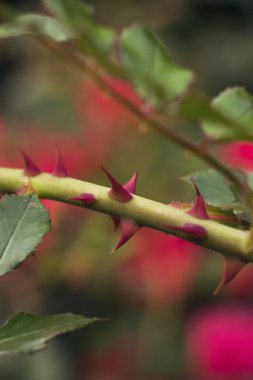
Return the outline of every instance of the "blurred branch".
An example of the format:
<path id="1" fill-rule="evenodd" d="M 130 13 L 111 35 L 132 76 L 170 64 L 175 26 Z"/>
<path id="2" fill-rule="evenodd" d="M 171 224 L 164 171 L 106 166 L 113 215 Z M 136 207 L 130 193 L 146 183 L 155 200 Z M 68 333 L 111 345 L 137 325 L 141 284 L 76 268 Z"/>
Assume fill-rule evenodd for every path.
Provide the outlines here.
<path id="1" fill-rule="evenodd" d="M 71 50 L 67 47 L 56 43 L 52 40 L 44 37 L 37 37 L 37 40 L 46 48 L 58 56 L 71 63 L 75 67 L 84 72 L 88 73 L 104 92 L 105 92 L 126 108 L 139 119 L 151 128 L 183 148 L 184 148 L 191 152 L 212 167 L 224 175 L 224 176 L 241 190 L 242 194 L 246 194 L 246 200 L 250 205 L 252 201 L 252 193 L 246 183 L 241 182 L 237 175 L 205 150 L 202 146 L 198 146 L 188 139 L 169 128 L 154 118 L 151 112 L 149 114 L 143 107 L 139 107 L 120 93 L 105 80 L 103 71 L 94 64 L 94 62 L 87 59 L 82 55 Z"/>

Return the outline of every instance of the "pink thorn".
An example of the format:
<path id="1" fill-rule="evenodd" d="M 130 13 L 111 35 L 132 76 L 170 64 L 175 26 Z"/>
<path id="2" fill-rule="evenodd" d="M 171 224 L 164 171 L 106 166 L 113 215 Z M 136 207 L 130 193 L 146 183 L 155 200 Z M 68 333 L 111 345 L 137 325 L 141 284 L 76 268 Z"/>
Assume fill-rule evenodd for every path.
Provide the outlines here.
<path id="1" fill-rule="evenodd" d="M 114 231 L 116 231 L 119 227 L 121 223 L 120 220 L 120 218 L 115 216 L 111 216 L 111 218 L 114 224 Z"/>
<path id="2" fill-rule="evenodd" d="M 205 228 L 196 224 L 186 223 L 182 226 L 178 227 L 171 227 L 169 226 L 170 229 L 179 231 L 184 233 L 195 239 L 200 240 L 202 240 L 206 238 L 207 236 L 207 232 Z"/>
<path id="3" fill-rule="evenodd" d="M 138 174 L 135 172 L 131 179 L 124 185 L 123 186 L 127 191 L 133 194 L 135 194 L 136 190 L 137 182 L 137 178 Z"/>
<path id="4" fill-rule="evenodd" d="M 127 242 L 137 231 L 140 227 L 134 223 L 132 222 L 127 221 L 123 221 L 121 224 L 121 233 L 120 240 L 112 251 L 111 253 L 113 253 Z"/>
<path id="5" fill-rule="evenodd" d="M 25 166 L 25 167 L 24 171 L 27 176 L 36 176 L 42 173 L 41 172 L 41 171 L 37 166 L 31 159 L 23 150 L 19 148 L 21 154 L 24 160 Z"/>
<path id="6" fill-rule="evenodd" d="M 112 187 L 108 194 L 109 194 L 110 197 L 120 202 L 127 202 L 131 200 L 132 198 L 132 196 L 127 189 L 126 189 L 109 173 L 106 169 L 102 167 L 103 172 L 104 171 L 108 178 L 111 183 Z"/>
<path id="7" fill-rule="evenodd" d="M 220 282 L 216 288 L 213 293 L 215 295 L 220 292 L 223 287 L 234 279 L 240 271 L 248 264 L 236 258 L 232 257 L 223 257 L 224 261 L 224 270 L 221 281 Z"/>
<path id="8" fill-rule="evenodd" d="M 206 207 L 205 204 L 204 199 L 196 185 L 195 186 L 194 184 L 197 195 L 193 206 L 187 213 L 197 218 L 204 219 L 210 219 L 207 213 Z"/>
<path id="9" fill-rule="evenodd" d="M 78 201 L 88 204 L 92 204 L 96 201 L 96 197 L 93 194 L 89 193 L 84 193 L 80 194 L 81 195 L 75 197 L 71 197 L 67 198 L 67 200 L 71 200 Z"/>
<path id="10" fill-rule="evenodd" d="M 59 177 L 68 177 L 68 173 L 64 164 L 62 156 L 57 145 L 55 145 L 56 149 L 56 161 L 55 166 L 51 173 L 53 175 Z"/>

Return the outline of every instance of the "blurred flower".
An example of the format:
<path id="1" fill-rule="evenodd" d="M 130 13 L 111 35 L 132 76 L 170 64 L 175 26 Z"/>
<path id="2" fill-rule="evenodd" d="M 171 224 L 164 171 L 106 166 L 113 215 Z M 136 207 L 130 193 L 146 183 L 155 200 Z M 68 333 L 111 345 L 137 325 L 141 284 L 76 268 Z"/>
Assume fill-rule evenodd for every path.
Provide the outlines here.
<path id="1" fill-rule="evenodd" d="M 120 146 L 123 142 L 127 141 L 135 130 L 132 126 L 136 127 L 137 120 L 132 116 L 131 112 L 124 107 L 98 87 L 95 83 L 86 79 L 80 85 L 77 89 L 75 94 L 75 98 L 77 109 L 83 124 L 83 137 L 88 149 L 92 148 L 93 155 L 95 149 L 97 161 L 103 162 L 102 157 L 112 153 L 112 148 Z M 122 80 L 108 77 L 104 79 L 119 93 L 132 102 L 137 105 L 141 105 L 141 101 L 127 82 Z"/>
<path id="2" fill-rule="evenodd" d="M 227 144 L 224 144 L 220 150 L 220 154 L 223 159 L 228 164 L 232 166 L 238 167 L 242 169 L 249 170 L 253 170 L 253 143 L 240 141 L 242 142 L 235 142 Z"/>
<path id="3" fill-rule="evenodd" d="M 250 380 L 253 378 L 253 309 L 237 306 L 215 306 L 196 311 L 195 314 L 191 317 L 186 330 L 186 357 L 190 370 L 193 374 L 195 379 L 200 380 L 239 380 L 237 379 Z"/>
<path id="4" fill-rule="evenodd" d="M 131 254 L 126 260 L 124 260 L 116 270 L 116 279 L 123 290 L 132 297 L 143 301 L 147 301 L 150 306 L 165 306 L 174 302 L 181 301 L 191 291 L 198 268 L 197 264 L 199 258 L 196 252 L 198 248 L 190 243 L 180 239 L 155 231 L 143 227 L 134 237 L 135 245 Z"/>

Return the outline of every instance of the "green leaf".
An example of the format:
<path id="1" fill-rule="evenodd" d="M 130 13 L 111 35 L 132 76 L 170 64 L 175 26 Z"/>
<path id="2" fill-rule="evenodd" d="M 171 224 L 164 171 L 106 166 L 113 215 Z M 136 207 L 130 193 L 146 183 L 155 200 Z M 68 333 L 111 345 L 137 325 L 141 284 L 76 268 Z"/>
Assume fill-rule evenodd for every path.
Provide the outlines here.
<path id="1" fill-rule="evenodd" d="M 149 30 L 143 27 L 132 27 L 123 31 L 120 41 L 121 54 L 121 58 L 123 65 L 133 82 L 138 93 L 144 98 L 156 106 L 161 106 L 178 97 L 184 93 L 193 79 L 193 75 L 190 70 L 180 67 L 173 63 L 164 46 L 158 38 Z"/>
<path id="2" fill-rule="evenodd" d="M 245 89 L 238 87 L 234 88 L 231 88 L 224 91 L 213 100 L 212 105 L 213 110 L 220 112 L 223 117 L 227 118 L 227 122 L 220 120 L 212 120 L 209 118 L 203 119 L 202 127 L 205 133 L 209 136 L 217 140 L 234 140 L 242 139 L 253 140 L 253 98 Z"/>
<path id="3" fill-rule="evenodd" d="M 10 22 L 0 25 L 0 38 L 5 38 L 25 36 L 45 36 L 54 40 L 58 42 L 62 42 L 73 38 L 73 36 L 69 30 L 59 21 L 53 18 L 46 16 L 34 14 L 30 14 L 28 15 L 22 15 L 15 18 Z"/>
<path id="4" fill-rule="evenodd" d="M 187 180 L 187 181 L 192 183 L 192 182 L 196 184 L 204 198 L 207 203 L 213 206 L 221 207 L 224 206 L 231 206 L 234 200 L 234 195 L 231 190 L 230 185 L 222 175 L 218 172 L 214 170 L 209 170 L 207 171 L 199 172 L 191 174 L 183 179 Z"/>
<path id="5" fill-rule="evenodd" d="M 77 0 L 43 0 L 49 10 L 67 26 L 81 43 L 80 47 L 96 56 L 96 55 L 106 53 L 110 51 L 116 39 L 115 33 L 112 29 L 96 24 L 92 18 L 92 8 Z"/>
<path id="6" fill-rule="evenodd" d="M 54 16 L 59 19 L 65 24 L 69 26 L 73 31 L 81 31 L 85 23 L 88 21 L 90 22 L 90 19 L 93 13 L 93 8 L 77 0 L 42 0 L 48 10 L 51 11 Z"/>
<path id="7" fill-rule="evenodd" d="M 86 326 L 100 319 L 96 318 L 87 318 L 82 316 L 69 313 L 41 317 L 22 312 L 11 317 L 4 325 L 0 327 L 0 355 L 24 353 L 32 353 L 47 348 L 47 341 L 60 334 L 72 331 Z"/>
<path id="8" fill-rule="evenodd" d="M 181 116 L 195 121 L 208 120 L 209 122 L 216 123 L 224 124 L 230 121 L 220 112 L 211 106 L 209 98 L 195 94 L 191 94 L 183 100 L 183 101 L 180 105 L 180 114 Z"/>
<path id="9" fill-rule="evenodd" d="M 20 196 L 16 195 L 6 196 L 0 201 L 0 275 L 3 275 L 13 270 L 30 255 L 41 241 L 43 236 L 50 230 L 50 222 L 48 213 L 44 206 L 40 202 L 36 194 L 31 194 L 29 195 Z"/>
<path id="10" fill-rule="evenodd" d="M 236 216 L 242 220 L 249 223 L 251 222 L 250 217 L 250 212 L 249 208 L 245 205 L 239 202 L 235 202 L 234 204 L 233 202 L 233 211 Z M 248 227 L 249 229 L 249 226 Z"/>

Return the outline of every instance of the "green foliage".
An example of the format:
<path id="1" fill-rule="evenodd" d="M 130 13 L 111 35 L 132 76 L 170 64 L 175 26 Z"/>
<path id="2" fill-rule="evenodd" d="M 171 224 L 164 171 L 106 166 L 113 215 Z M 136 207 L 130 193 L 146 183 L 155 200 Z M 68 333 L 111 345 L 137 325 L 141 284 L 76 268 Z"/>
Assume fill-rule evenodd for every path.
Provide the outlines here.
<path id="1" fill-rule="evenodd" d="M 95 56 L 99 56 L 110 51 L 115 41 L 115 32 L 110 28 L 101 26 L 94 22 L 92 15 L 92 8 L 76 0 L 44 0 L 44 2 L 47 7 L 62 23 L 66 27 L 67 27 L 79 42 L 79 46 L 82 50 L 87 51 Z"/>
<path id="2" fill-rule="evenodd" d="M 219 112 L 227 118 L 228 122 L 217 121 L 208 119 L 207 120 L 203 119 L 203 129 L 206 134 L 216 140 L 238 140 L 250 137 L 251 141 L 253 138 L 253 98 L 244 88 L 236 87 L 227 89 L 215 98 L 212 100 L 212 107 L 214 110 Z"/>
<path id="3" fill-rule="evenodd" d="M 13 270 L 31 254 L 40 242 L 42 238 L 50 229 L 50 222 L 48 212 L 40 202 L 36 194 L 32 194 L 30 195 L 18 196 L 16 195 L 6 196 L 1 200 L 0 205 L 0 275 L 3 275 Z"/>
<path id="4" fill-rule="evenodd" d="M 42 0 L 48 10 L 51 11 L 54 16 L 62 21 L 63 24 L 67 25 L 71 30 L 76 32 L 78 38 L 78 34 L 84 30 L 86 24 L 91 22 L 91 17 L 93 12 L 91 7 L 79 1 L 73 0 Z"/>
<path id="5" fill-rule="evenodd" d="M 213 206 L 227 206 L 232 204 L 234 200 L 234 195 L 230 188 L 229 182 L 225 180 L 223 176 L 218 172 L 214 170 L 209 170 L 191 174 L 185 178 L 186 180 L 192 182 L 197 185 L 206 202 Z"/>
<path id="6" fill-rule="evenodd" d="M 59 21 L 50 17 L 34 14 L 30 14 L 28 15 L 23 15 L 15 17 L 12 21 L 0 25 L 0 38 L 5 38 L 27 36 L 45 36 L 58 42 L 62 42 L 71 39 L 73 37 L 69 30 Z"/>
<path id="7" fill-rule="evenodd" d="M 4 325 L 0 327 L 0 355 L 26 353 L 30 354 L 43 349 L 47 347 L 46 343 L 49 340 L 60 334 L 72 331 L 86 326 L 100 319 L 94 318 L 87 318 L 82 316 L 69 313 L 41 317 L 22 312 L 11 317 Z"/>
<path id="8" fill-rule="evenodd" d="M 214 212 L 214 219 L 220 212 L 220 214 L 228 217 L 231 212 L 243 221 L 247 222 L 247 224 L 243 223 L 243 226 L 248 228 L 248 222 L 250 223 L 249 211 L 249 207 L 245 204 L 245 200 L 241 199 L 239 189 L 231 185 L 232 184 L 223 177 L 218 171 L 213 170 L 209 170 L 190 174 L 190 175 L 183 178 L 187 181 L 196 184 L 204 198 L 207 204 L 215 207 Z M 249 185 L 253 188 L 252 173 L 247 175 Z M 238 227 L 241 223 L 238 219 L 237 223 Z M 224 210 L 221 208 L 225 208 Z"/>
<path id="9" fill-rule="evenodd" d="M 252 104 L 253 106 L 252 96 L 242 88 L 233 88 L 224 91 L 211 102 L 206 97 L 193 94 L 189 95 L 180 105 L 179 109 L 180 109 L 179 113 L 183 118 L 187 118 L 201 123 L 204 133 L 211 139 L 216 142 L 222 142 L 234 140 L 246 140 L 253 141 L 253 136 L 252 123 L 253 117 Z"/>
<path id="10" fill-rule="evenodd" d="M 184 93 L 193 79 L 193 73 L 188 69 L 182 68 L 173 63 L 173 62 L 161 41 L 149 30 L 143 27 L 133 27 L 125 29 L 122 33 L 120 40 L 121 61 L 128 75 L 133 82 L 138 93 L 145 99 L 155 106 L 162 106 L 175 99 Z"/>

